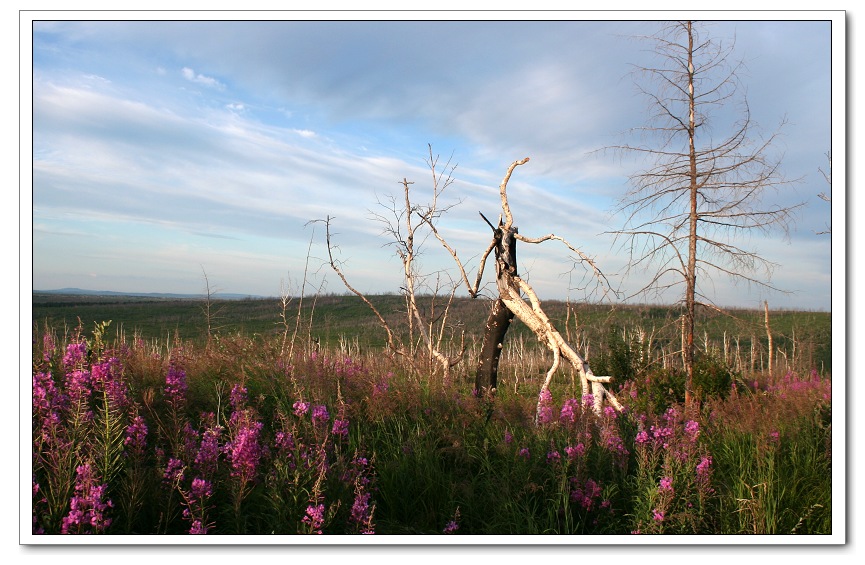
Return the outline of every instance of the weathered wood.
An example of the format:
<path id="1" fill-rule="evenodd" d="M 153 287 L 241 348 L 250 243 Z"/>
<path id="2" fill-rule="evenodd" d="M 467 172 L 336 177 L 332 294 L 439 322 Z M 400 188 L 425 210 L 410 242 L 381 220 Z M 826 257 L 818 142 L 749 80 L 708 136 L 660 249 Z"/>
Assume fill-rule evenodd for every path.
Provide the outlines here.
<path id="1" fill-rule="evenodd" d="M 514 316 L 502 300 L 496 299 L 493 303 L 486 325 L 475 381 L 475 389 L 479 396 L 494 394 L 497 387 L 497 370 L 505 336 Z"/>
<path id="2" fill-rule="evenodd" d="M 587 361 L 570 346 L 556 329 L 546 315 L 534 290 L 522 278 L 504 272 L 497 280 L 500 298 L 511 311 L 536 334 L 540 342 L 545 344 L 554 355 L 553 363 L 541 388 L 541 394 L 548 389 L 553 375 L 558 367 L 562 356 L 578 371 L 583 395 L 592 394 L 595 398 L 594 409 L 597 413 L 601 412 L 605 400 L 609 402 L 615 409 L 621 411 L 622 407 L 613 394 L 603 386 L 603 382 L 610 382 L 610 377 L 595 377 Z M 521 293 L 528 297 L 528 303 L 522 298 Z"/>
<path id="3" fill-rule="evenodd" d="M 476 375 L 475 388 L 479 396 L 494 394 L 497 384 L 497 370 L 505 336 L 515 315 L 500 298 L 493 303 L 485 328 L 484 337 Z M 498 228 L 493 227 L 491 223 L 481 214 L 494 231 L 494 248 L 497 277 L 503 269 L 516 275 L 517 266 L 515 228 L 503 229 L 501 221 Z"/>
<path id="4" fill-rule="evenodd" d="M 594 397 L 594 409 L 597 414 L 601 412 L 604 400 L 608 400 L 618 411 L 622 409 L 621 405 L 602 383 L 611 381 L 607 378 L 597 378 L 592 372 L 587 361 L 570 346 L 554 326 L 541 307 L 540 301 L 531 286 L 518 275 L 516 268 L 516 241 L 521 240 L 528 243 L 538 243 L 551 239 L 558 239 L 574 251 L 595 270 L 596 276 L 603 277 L 594 265 L 593 261 L 581 253 L 563 239 L 552 234 L 537 239 L 527 238 L 518 234 L 518 230 L 513 224 L 513 218 L 507 198 L 507 183 L 513 171 L 516 167 L 526 163 L 530 159 L 526 158 L 511 164 L 500 186 L 500 194 L 504 223 L 501 219 L 496 234 L 496 281 L 500 299 L 507 308 L 536 334 L 540 342 L 545 344 L 553 354 L 553 362 L 547 373 L 539 395 L 538 412 L 541 408 L 540 399 L 549 388 L 552 378 L 559 367 L 562 356 L 576 369 L 580 376 L 583 397 L 590 394 Z M 528 303 L 523 297 L 528 297 Z"/>

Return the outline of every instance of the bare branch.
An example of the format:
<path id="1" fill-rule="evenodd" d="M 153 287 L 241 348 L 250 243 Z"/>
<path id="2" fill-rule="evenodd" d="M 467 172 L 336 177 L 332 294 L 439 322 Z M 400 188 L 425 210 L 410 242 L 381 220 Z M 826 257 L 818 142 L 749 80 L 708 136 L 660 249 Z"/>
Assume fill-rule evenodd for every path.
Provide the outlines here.
<path id="1" fill-rule="evenodd" d="M 503 227 L 506 230 L 510 229 L 513 225 L 513 219 L 508 202 L 506 194 L 507 185 L 512 173 L 516 167 L 528 163 L 531 158 L 527 157 L 523 159 L 513 162 L 509 167 L 500 185 L 500 193 L 503 213 L 505 220 Z"/>
<path id="2" fill-rule="evenodd" d="M 342 281 L 346 288 L 361 299 L 372 311 L 378 319 L 380 324 L 387 334 L 387 342 L 390 350 L 397 354 L 405 355 L 405 352 L 401 344 L 397 342 L 389 325 L 379 311 L 364 294 L 357 290 L 349 283 L 339 267 L 333 256 L 330 226 L 333 218 L 328 215 L 325 220 L 315 220 L 310 223 L 322 222 L 325 224 L 326 234 L 326 242 L 329 264 Z"/>

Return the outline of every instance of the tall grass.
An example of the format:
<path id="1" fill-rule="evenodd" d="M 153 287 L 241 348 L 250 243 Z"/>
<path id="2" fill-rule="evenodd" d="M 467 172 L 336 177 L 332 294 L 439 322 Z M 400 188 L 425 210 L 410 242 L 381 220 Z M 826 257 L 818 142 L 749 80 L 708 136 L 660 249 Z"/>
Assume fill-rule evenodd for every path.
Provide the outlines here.
<path id="1" fill-rule="evenodd" d="M 62 339 L 49 327 L 33 332 L 33 533 L 170 534 L 720 534 L 831 533 L 831 380 L 813 373 L 751 380 L 736 378 L 724 393 L 706 394 L 700 413 L 686 416 L 674 397 L 665 402 L 640 402 L 655 386 L 638 372 L 618 392 L 632 407 L 623 414 L 610 410 L 598 417 L 567 379 L 559 379 L 535 420 L 539 378 L 529 360 L 525 366 L 506 359 L 512 380 L 492 399 L 474 397 L 470 377 L 431 381 L 380 351 L 300 348 L 286 357 L 278 336 L 217 335 L 208 348 L 177 339 L 158 348 L 140 339 L 106 341 L 104 325 L 87 334 L 79 328 Z"/>

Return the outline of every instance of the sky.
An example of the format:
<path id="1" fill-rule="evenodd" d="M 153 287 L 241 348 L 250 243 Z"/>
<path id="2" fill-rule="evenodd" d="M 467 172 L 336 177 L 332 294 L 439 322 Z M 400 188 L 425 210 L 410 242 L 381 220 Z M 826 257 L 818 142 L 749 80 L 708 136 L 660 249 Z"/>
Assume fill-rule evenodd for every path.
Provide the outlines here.
<path id="1" fill-rule="evenodd" d="M 207 282 L 214 291 L 262 296 L 301 292 L 306 272 L 305 292 L 347 292 L 328 264 L 323 219 L 330 217 L 334 252 L 348 281 L 363 293 L 400 292 L 402 266 L 380 217 L 389 213 L 390 198 L 402 199 L 402 179 L 410 180 L 413 201 L 425 205 L 433 195 L 430 151 L 453 181 L 438 199 L 447 210 L 437 227 L 474 275 L 492 233 L 477 212 L 495 221 L 501 211 L 498 187 L 510 163 L 530 156 L 512 175 L 507 189 L 515 224 L 527 238 L 556 233 L 592 259 L 623 297 L 643 286 L 652 273 L 627 269 L 628 254 L 610 232 L 622 228 L 626 217 L 615 208 L 629 188 L 629 176 L 647 164 L 602 149 L 635 140 L 630 132 L 647 124 L 648 106 L 635 87 L 633 67 L 658 64 L 649 44 L 636 38 L 657 33 L 660 23 L 631 17 L 625 12 L 590 21 L 575 11 L 573 20 L 528 21 L 533 13 L 490 14 L 489 20 L 359 21 L 222 21 L 203 13 L 199 21 L 62 20 L 35 13 L 31 38 L 22 33 L 22 49 L 32 49 L 32 178 L 22 180 L 22 206 L 31 205 L 30 241 L 22 236 L 22 257 L 31 244 L 33 290 L 77 288 L 131 292 L 202 293 Z M 842 238 L 824 233 L 843 213 L 844 194 L 838 190 L 831 205 L 817 195 L 833 193 L 822 173 L 829 171 L 828 151 L 843 155 L 844 104 L 832 104 L 832 13 L 780 12 L 760 21 L 747 13 L 724 13 L 724 21 L 705 22 L 704 36 L 735 44 L 732 59 L 745 62 L 739 75 L 753 120 L 765 136 L 780 130 L 781 175 L 795 181 L 765 195 L 765 208 L 803 203 L 788 235 L 755 233 L 732 241 L 776 264 L 770 280 L 759 271 L 753 275 L 786 293 L 733 281 L 720 272 L 702 280 L 702 294 L 718 306 L 832 310 L 833 267 L 837 286 L 844 272 Z M 519 269 L 542 299 L 584 299 L 585 274 L 561 242 L 519 245 Z M 426 288 L 458 278 L 450 254 L 427 235 L 416 263 Z M 736 115 L 724 107 L 712 124 L 711 135 L 722 139 Z M 635 296 L 634 302 L 674 303 L 682 290 L 665 295 Z M 487 295 L 494 293 L 492 263 L 486 270 Z M 836 38 L 844 20 L 835 20 Z"/>

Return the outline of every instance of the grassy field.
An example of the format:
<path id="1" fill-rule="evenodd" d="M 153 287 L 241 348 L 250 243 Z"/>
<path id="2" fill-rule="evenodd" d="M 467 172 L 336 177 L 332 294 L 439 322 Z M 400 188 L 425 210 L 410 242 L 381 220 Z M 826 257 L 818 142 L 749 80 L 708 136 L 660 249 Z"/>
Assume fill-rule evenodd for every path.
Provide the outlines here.
<path id="1" fill-rule="evenodd" d="M 304 298 L 298 323 L 298 298 L 286 310 L 287 326 L 281 319 L 282 307 L 278 299 L 217 300 L 211 304 L 211 326 L 216 334 L 257 335 L 268 338 L 297 332 L 301 342 L 312 340 L 326 347 L 350 347 L 354 350 L 374 350 L 385 345 L 385 333 L 369 308 L 353 295 L 327 295 Z M 33 294 L 33 327 L 48 326 L 69 332 L 81 324 L 86 329 L 99 322 L 112 320 L 111 332 L 167 343 L 176 338 L 202 343 L 207 340 L 207 326 L 203 300 L 109 296 L 111 297 Z M 572 304 L 561 301 L 545 301 L 544 306 L 551 319 L 565 336 L 589 345 L 589 353 L 597 355 L 607 352 L 612 333 L 640 329 L 653 337 L 653 348 L 674 350 L 679 339 L 678 313 L 674 307 Z M 790 369 L 832 372 L 831 313 L 803 311 L 769 311 L 776 361 Z M 700 309 L 697 340 L 706 350 L 715 350 L 730 363 L 758 371 L 768 363 L 767 338 L 762 310 L 732 310 L 724 314 L 708 309 Z M 457 298 L 449 314 L 456 340 L 462 331 L 471 349 L 479 345 L 490 302 L 480 299 Z M 404 299 L 398 295 L 381 295 L 369 297 L 395 330 L 406 330 Z M 529 330 L 517 321 L 507 335 L 508 342 L 532 350 L 537 348 L 536 340 Z M 427 297 L 421 300 L 426 312 L 440 313 L 444 304 Z"/>
<path id="2" fill-rule="evenodd" d="M 537 396 L 550 359 L 518 328 L 508 339 L 499 388 L 494 397 L 478 398 L 473 392 L 471 350 L 453 378 L 445 379 L 419 351 L 411 364 L 377 346 L 376 324 L 357 299 L 319 296 L 311 323 L 304 309 L 302 330 L 321 337 L 316 345 L 303 336 L 292 354 L 285 350 L 276 301 L 220 302 L 222 327 L 207 339 L 200 301 L 34 297 L 32 534 L 217 535 L 259 534 L 502 535 L 813 535 L 818 541 L 833 532 L 832 375 L 817 369 L 736 372 L 719 359 L 708 358 L 699 375 L 707 385 L 698 407 L 686 415 L 675 369 L 646 362 L 632 333 L 637 327 L 675 327 L 670 309 L 575 307 L 581 328 L 592 328 L 606 349 L 592 355 L 595 363 L 625 370 L 611 387 L 626 406 L 624 413 L 607 407 L 598 415 L 564 370 L 553 381 L 550 397 Z M 773 329 L 796 336 L 796 361 L 806 368 L 806 324 L 828 324 L 828 314 L 773 313 Z M 723 345 L 724 331 L 742 330 L 727 317 L 705 317 L 709 346 Z M 465 301 L 454 307 L 467 331 L 484 321 L 485 304 Z M 401 297 L 376 297 L 376 301 L 394 322 L 400 321 Z M 548 304 L 563 323 L 567 305 Z M 759 329 L 760 314 L 748 313 Z"/>

